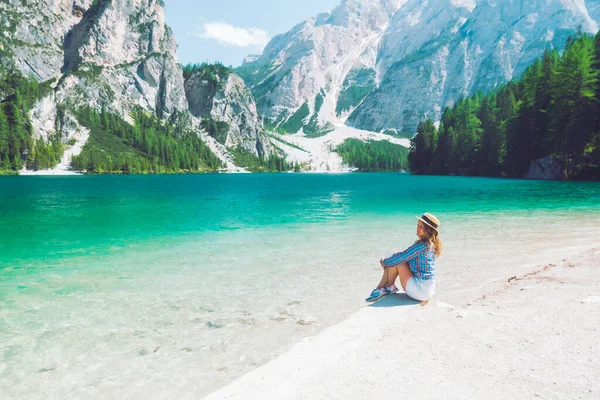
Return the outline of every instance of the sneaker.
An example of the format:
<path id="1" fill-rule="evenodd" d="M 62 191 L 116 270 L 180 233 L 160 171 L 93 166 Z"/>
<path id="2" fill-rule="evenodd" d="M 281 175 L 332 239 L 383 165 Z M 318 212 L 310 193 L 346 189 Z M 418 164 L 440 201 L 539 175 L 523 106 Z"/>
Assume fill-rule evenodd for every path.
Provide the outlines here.
<path id="1" fill-rule="evenodd" d="M 386 286 L 386 290 L 387 294 L 392 294 L 398 292 L 399 290 L 394 283 L 390 286 Z"/>
<path id="2" fill-rule="evenodd" d="M 385 288 L 380 288 L 382 289 L 375 289 L 371 292 L 370 296 L 365 299 L 365 301 L 369 302 L 373 302 L 384 296 L 388 294 L 388 293 Z"/>

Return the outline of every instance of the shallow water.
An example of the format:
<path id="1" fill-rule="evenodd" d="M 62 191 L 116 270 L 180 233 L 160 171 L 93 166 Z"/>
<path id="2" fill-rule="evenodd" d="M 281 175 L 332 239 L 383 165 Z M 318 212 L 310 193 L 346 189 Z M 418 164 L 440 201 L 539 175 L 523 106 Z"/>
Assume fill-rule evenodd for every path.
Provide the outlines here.
<path id="1" fill-rule="evenodd" d="M 445 252 L 439 263 L 438 297 L 449 304 L 461 303 L 480 293 L 491 281 L 553 261 L 597 243 L 600 217 L 600 184 L 594 183 L 552 182 L 450 177 L 425 177 L 402 174 L 351 174 L 329 175 L 285 174 L 223 175 L 19 177 L 0 178 L 0 390 L 11 398 L 59 398 L 72 397 L 167 398 L 176 393 L 198 398 L 286 350 L 297 341 L 339 321 L 364 305 L 364 298 L 380 278 L 379 258 L 412 243 L 417 217 L 427 210 L 440 218 Z"/>

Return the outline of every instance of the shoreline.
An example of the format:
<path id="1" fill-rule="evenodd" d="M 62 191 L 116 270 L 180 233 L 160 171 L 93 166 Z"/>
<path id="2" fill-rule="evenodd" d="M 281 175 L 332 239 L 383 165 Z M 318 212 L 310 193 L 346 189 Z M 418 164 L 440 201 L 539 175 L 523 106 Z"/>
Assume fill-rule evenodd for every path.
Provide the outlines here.
<path id="1" fill-rule="evenodd" d="M 334 130 L 322 136 L 314 138 L 305 137 L 302 133 L 290 135 L 282 135 L 276 132 L 266 132 L 279 140 L 284 139 L 297 147 L 300 144 L 310 150 L 298 150 L 285 143 L 278 142 L 281 147 L 285 148 L 290 162 L 297 161 L 309 165 L 310 169 L 299 171 L 299 173 L 330 173 L 334 174 L 356 172 L 354 167 L 344 165 L 340 156 L 336 153 L 329 150 L 330 146 L 341 144 L 345 139 L 356 138 L 363 140 L 385 140 L 408 148 L 410 144 L 409 139 L 393 137 L 382 133 L 361 130 L 337 123 Z M 34 171 L 23 168 L 17 175 L 51 176 L 56 175 L 66 176 L 71 175 L 89 175 L 85 172 L 72 170 L 70 164 L 73 155 L 79 154 L 84 144 L 78 143 L 78 147 L 67 150 L 60 163 L 54 168 Z M 173 174 L 202 173 L 253 173 L 242 167 L 233 166 L 217 171 L 178 172 Z M 92 174 L 95 175 L 121 175 L 116 173 Z M 279 171 L 289 173 L 294 171 Z M 404 171 L 392 171 L 396 172 L 406 172 Z M 150 173 L 143 175 L 154 175 Z"/>
<path id="2" fill-rule="evenodd" d="M 538 267 L 598 246 L 598 187 L 585 185 L 530 185 L 519 182 L 467 181 L 454 178 L 426 180 L 403 174 L 349 175 L 329 186 L 325 174 L 315 186 L 312 179 L 291 179 L 271 174 L 264 179 L 190 179 L 167 179 L 173 186 L 147 184 L 155 179 L 111 178 L 96 182 L 57 181 L 42 179 L 5 182 L 6 244 L 12 266 L 4 270 L 6 288 L 1 299 L 5 306 L 3 340 L 9 367 L 0 380 L 15 398 L 53 393 L 54 397 L 112 394 L 124 397 L 201 398 L 294 348 L 300 342 L 346 320 L 367 305 L 363 300 L 382 271 L 374 260 L 414 241 L 412 229 L 417 212 L 442 210 L 445 252 L 439 266 L 438 300 L 459 308 L 491 291 L 501 279 L 524 275 Z M 239 277 L 227 286 L 228 296 L 213 295 L 227 276 Z M 378 338 L 359 342 L 370 343 L 387 333 L 378 324 L 386 314 L 362 330 L 376 329 Z M 402 192 L 418 193 L 439 187 L 438 196 L 408 196 L 400 202 Z M 403 310 L 388 330 L 411 325 Z M 38 223 L 63 227 L 50 235 Z M 373 193 L 372 188 L 391 187 L 387 196 Z M 339 358 L 340 364 L 360 351 L 352 349 Z M 331 282 L 340 279 L 342 284 L 332 291 Z M 435 310 L 425 307 L 417 317 Z M 478 332 L 487 326 L 477 326 L 469 331 Z M 328 347 L 341 345 L 338 337 Z M 28 262 L 34 257 L 48 262 Z M 22 208 L 33 211 L 22 216 Z"/>
<path id="3" fill-rule="evenodd" d="M 115 175 L 120 176 L 161 175 L 197 175 L 212 174 L 216 175 L 241 174 L 302 174 L 313 175 L 317 174 L 332 175 L 358 173 L 396 173 L 410 174 L 410 172 L 402 170 L 398 171 L 388 171 L 366 172 L 355 170 L 346 170 L 324 171 L 315 170 L 307 171 L 272 171 L 266 172 L 234 171 L 197 171 L 165 173 L 142 173 L 136 174 L 126 173 L 90 173 L 78 171 L 46 170 L 31 171 L 27 170 L 5 175 L 3 176 L 106 176 Z"/>
<path id="4" fill-rule="evenodd" d="M 255 172 L 244 170 L 195 171 L 163 173 L 91 173 L 75 170 L 52 169 L 44 170 L 22 170 L 7 174 L 0 174 L 0 176 L 93 176 L 116 175 L 122 176 L 151 175 L 191 175 L 214 174 L 218 175 L 223 174 L 304 174 L 312 175 L 315 174 L 322 174 L 333 175 L 359 173 L 363 174 L 384 173 L 395 173 L 410 174 L 416 176 L 439 177 L 476 178 L 488 179 L 511 180 L 547 182 L 574 182 L 583 183 L 587 182 L 594 183 L 599 182 L 594 180 L 587 180 L 565 179 L 559 180 L 522 178 L 502 176 L 459 175 L 416 174 L 406 170 L 390 171 L 360 171 L 356 168 L 352 167 L 336 170 L 315 170 Z"/>
<path id="5" fill-rule="evenodd" d="M 421 398 L 441 398 L 453 392 L 457 398 L 596 398 L 600 393 L 600 349 L 600 328 L 597 323 L 600 317 L 600 247 L 595 246 L 581 253 L 555 262 L 528 268 L 517 275 L 499 277 L 480 295 L 449 304 L 438 296 L 423 308 L 403 294 L 393 295 L 363 307 L 343 321 L 299 342 L 286 352 L 208 395 L 205 400 L 271 398 L 304 399 L 324 398 L 331 399 L 362 398 L 379 395 Z"/>

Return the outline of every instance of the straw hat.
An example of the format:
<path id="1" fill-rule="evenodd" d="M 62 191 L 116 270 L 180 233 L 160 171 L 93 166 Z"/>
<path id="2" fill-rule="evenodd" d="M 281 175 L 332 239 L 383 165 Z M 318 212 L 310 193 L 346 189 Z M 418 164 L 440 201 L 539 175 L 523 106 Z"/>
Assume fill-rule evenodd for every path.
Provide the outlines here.
<path id="1" fill-rule="evenodd" d="M 438 228 L 440 224 L 439 220 L 436 217 L 429 213 L 426 213 L 422 216 L 417 218 L 438 232 Z"/>

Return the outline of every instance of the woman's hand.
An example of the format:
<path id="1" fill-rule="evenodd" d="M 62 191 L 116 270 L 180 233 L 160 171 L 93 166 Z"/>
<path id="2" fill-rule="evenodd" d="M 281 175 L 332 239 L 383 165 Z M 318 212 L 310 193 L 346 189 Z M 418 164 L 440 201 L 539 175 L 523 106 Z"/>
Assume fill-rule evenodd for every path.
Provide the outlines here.
<path id="1" fill-rule="evenodd" d="M 385 269 L 385 265 L 383 263 L 383 258 L 381 258 L 380 261 L 380 266 L 384 269 Z"/>

